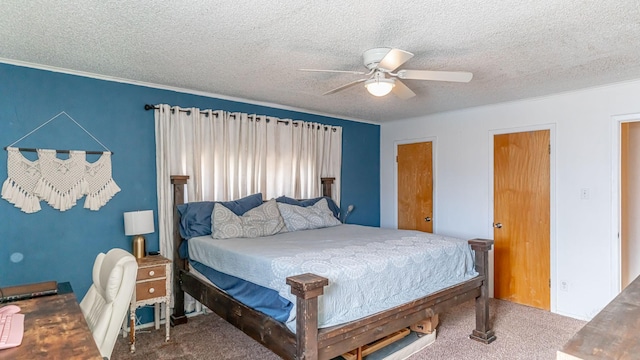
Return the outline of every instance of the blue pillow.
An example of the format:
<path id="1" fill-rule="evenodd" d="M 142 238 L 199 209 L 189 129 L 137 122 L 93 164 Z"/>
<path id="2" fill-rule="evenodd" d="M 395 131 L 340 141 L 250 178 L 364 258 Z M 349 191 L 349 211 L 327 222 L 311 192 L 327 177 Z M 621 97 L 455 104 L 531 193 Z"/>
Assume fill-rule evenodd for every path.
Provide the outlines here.
<path id="1" fill-rule="evenodd" d="M 337 219 L 340 219 L 339 214 L 340 216 L 340 208 L 336 204 L 331 198 L 327 196 L 310 199 L 300 200 L 284 196 L 281 196 L 275 199 L 278 202 L 305 207 L 312 206 L 320 200 L 324 198 L 327 199 L 327 203 L 333 214 Z"/>
<path id="2" fill-rule="evenodd" d="M 178 205 L 177 209 L 180 215 L 180 233 L 183 239 L 189 239 L 193 237 L 209 235 L 212 233 L 211 226 L 211 216 L 215 202 L 211 201 L 203 201 L 201 202 L 194 202 Z M 263 203 L 262 197 L 262 193 L 258 193 L 237 200 L 222 202 L 218 202 L 239 216 L 256 207 Z"/>

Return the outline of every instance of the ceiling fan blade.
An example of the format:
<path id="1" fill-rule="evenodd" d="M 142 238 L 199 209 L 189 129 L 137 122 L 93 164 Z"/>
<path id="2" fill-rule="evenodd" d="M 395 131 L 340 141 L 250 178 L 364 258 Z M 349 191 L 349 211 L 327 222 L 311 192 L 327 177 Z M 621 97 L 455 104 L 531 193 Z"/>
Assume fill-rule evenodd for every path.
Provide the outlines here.
<path id="1" fill-rule="evenodd" d="M 390 71 L 393 71 L 414 56 L 412 53 L 402 50 L 393 48 L 389 51 L 379 63 L 377 67 L 383 69 Z"/>
<path id="2" fill-rule="evenodd" d="M 412 90 L 399 80 L 395 78 L 395 85 L 392 90 L 394 93 L 396 95 L 402 99 L 408 99 L 415 96 L 416 95 Z"/>
<path id="3" fill-rule="evenodd" d="M 402 79 L 421 80 L 445 81 L 456 82 L 468 82 L 473 78 L 473 74 L 469 72 L 438 71 L 418 70 L 400 70 L 397 74 L 398 77 Z"/>
<path id="4" fill-rule="evenodd" d="M 322 95 L 328 95 L 341 91 L 357 84 L 365 81 L 369 79 L 366 78 L 364 78 L 346 84 L 334 89 L 327 92 Z"/>
<path id="5" fill-rule="evenodd" d="M 320 72 L 339 73 L 344 73 L 361 75 L 365 75 L 367 73 L 360 71 L 352 71 L 334 70 L 314 69 L 298 69 L 299 71 L 316 72 Z"/>

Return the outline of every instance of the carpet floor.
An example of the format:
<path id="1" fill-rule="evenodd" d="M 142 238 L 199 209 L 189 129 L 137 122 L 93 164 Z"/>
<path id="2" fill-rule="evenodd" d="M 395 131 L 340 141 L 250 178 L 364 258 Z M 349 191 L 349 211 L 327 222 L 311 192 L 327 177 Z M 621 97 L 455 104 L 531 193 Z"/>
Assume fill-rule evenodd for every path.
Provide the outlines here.
<path id="1" fill-rule="evenodd" d="M 488 345 L 468 339 L 468 335 L 475 326 L 474 301 L 467 302 L 441 314 L 436 342 L 410 357 L 410 360 L 437 359 L 455 360 L 460 359 L 489 360 L 499 359 L 520 360 L 554 360 L 557 352 L 586 322 L 506 301 L 491 299 L 490 310 L 493 327 L 498 340 Z M 214 314 L 207 314 L 190 318 L 188 324 L 172 328 L 170 342 L 164 342 L 164 328 L 137 331 L 136 340 L 136 351 L 133 355 L 129 351 L 128 339 L 120 337 L 115 346 L 111 359 L 163 360 L 168 359 L 192 360 L 207 359 L 217 360 L 246 359 L 275 360 L 280 358 L 243 333 Z"/>

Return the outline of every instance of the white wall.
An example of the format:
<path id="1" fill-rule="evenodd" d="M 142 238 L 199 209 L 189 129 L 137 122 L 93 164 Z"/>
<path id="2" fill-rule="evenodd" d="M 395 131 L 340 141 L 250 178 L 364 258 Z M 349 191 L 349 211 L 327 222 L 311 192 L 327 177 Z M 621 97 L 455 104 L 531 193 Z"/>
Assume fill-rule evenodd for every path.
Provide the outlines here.
<path id="1" fill-rule="evenodd" d="M 555 180 L 552 186 L 552 311 L 577 318 L 589 320 L 617 294 L 619 287 L 618 241 L 616 237 L 618 222 L 613 207 L 618 205 L 612 197 L 612 190 L 617 188 L 617 176 L 612 175 L 613 161 L 617 157 L 614 145 L 618 125 L 613 116 L 640 112 L 640 80 L 525 100 L 468 109 L 387 123 L 381 126 L 381 227 L 396 227 L 396 199 L 395 144 L 409 139 L 434 137 L 434 232 L 466 238 L 493 238 L 491 186 L 492 170 L 492 134 L 509 130 L 517 131 L 526 128 L 550 127 L 555 134 L 552 140 Z M 579 191 L 587 187 L 590 191 L 589 200 L 581 200 Z M 559 291 L 560 280 L 568 283 L 568 291 Z"/>

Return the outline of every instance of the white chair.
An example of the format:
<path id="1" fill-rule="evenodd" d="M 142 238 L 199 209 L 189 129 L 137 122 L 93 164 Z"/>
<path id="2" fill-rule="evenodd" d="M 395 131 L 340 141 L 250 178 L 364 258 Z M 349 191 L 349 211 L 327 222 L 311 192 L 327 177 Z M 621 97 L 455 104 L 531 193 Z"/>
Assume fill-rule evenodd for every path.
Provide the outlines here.
<path id="1" fill-rule="evenodd" d="M 122 325 L 129 308 L 130 303 L 135 288 L 138 264 L 134 256 L 125 250 L 116 248 L 108 251 L 106 255 L 101 252 L 96 258 L 93 269 L 93 284 L 81 301 L 80 306 L 102 356 L 108 359 L 111 355 Z"/>

